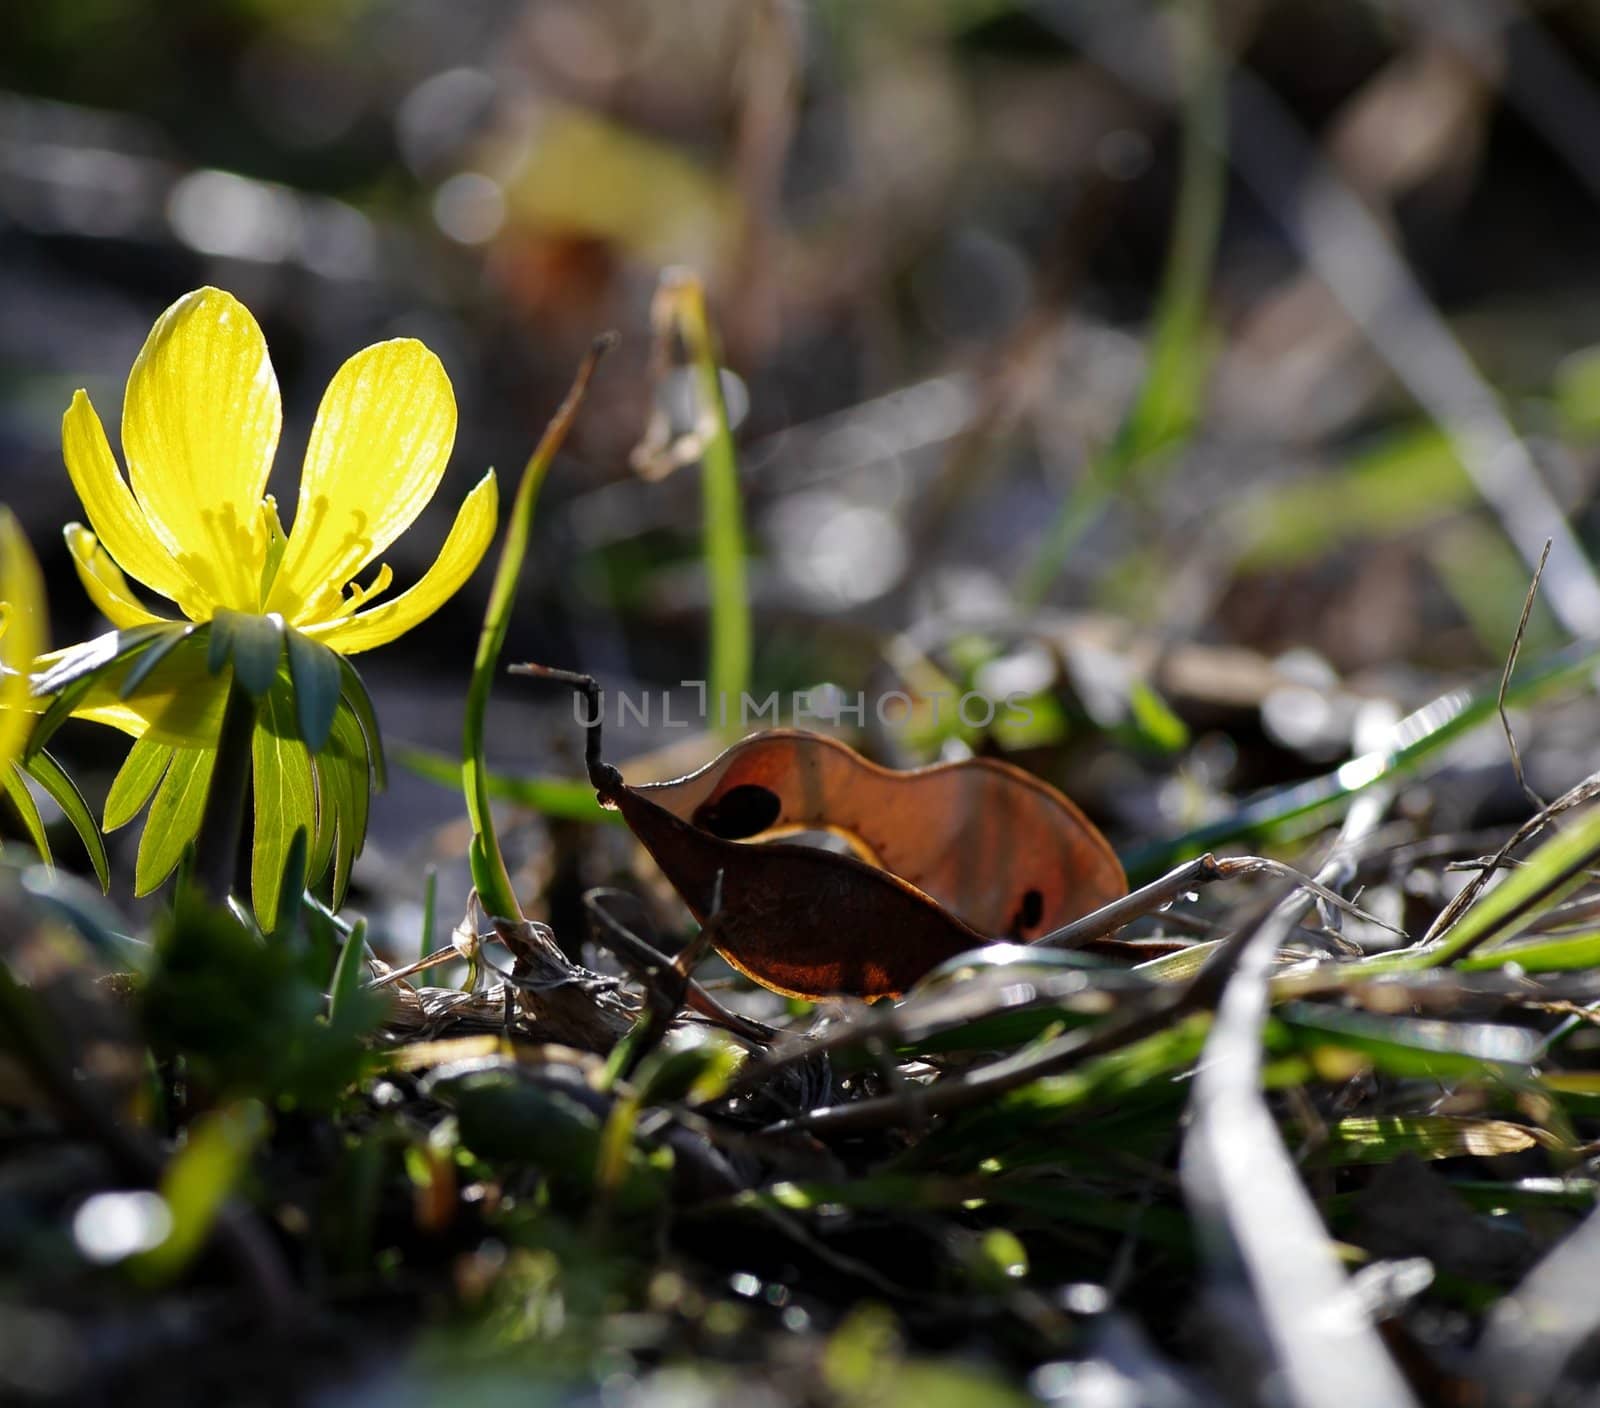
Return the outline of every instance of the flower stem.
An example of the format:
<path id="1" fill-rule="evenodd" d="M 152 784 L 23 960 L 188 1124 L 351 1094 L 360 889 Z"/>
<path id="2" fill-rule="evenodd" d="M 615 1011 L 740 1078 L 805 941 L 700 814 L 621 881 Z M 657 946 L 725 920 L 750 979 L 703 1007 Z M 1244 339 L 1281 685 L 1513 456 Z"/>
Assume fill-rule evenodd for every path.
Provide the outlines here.
<path id="1" fill-rule="evenodd" d="M 550 465 L 576 415 L 600 356 L 615 343 L 614 334 L 597 339 L 580 365 L 575 380 L 524 469 L 513 502 L 483 624 L 469 688 L 463 734 L 461 777 L 473 833 L 469 857 L 474 882 L 486 913 L 505 919 L 521 919 L 521 910 L 500 849 L 491 812 L 484 749 L 484 730 L 488 697 L 505 640 L 540 489 Z"/>
<path id="2" fill-rule="evenodd" d="M 212 774 L 195 846 L 193 874 L 195 886 L 215 904 L 226 905 L 237 870 L 244 811 L 252 763 L 252 746 L 258 703 L 232 673 L 217 742 L 218 755 Z"/>

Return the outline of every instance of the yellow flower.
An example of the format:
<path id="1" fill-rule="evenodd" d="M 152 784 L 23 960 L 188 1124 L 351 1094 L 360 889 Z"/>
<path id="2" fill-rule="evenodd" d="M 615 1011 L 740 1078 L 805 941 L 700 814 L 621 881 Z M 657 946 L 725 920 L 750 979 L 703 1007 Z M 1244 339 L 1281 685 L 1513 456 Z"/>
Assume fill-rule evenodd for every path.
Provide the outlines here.
<path id="1" fill-rule="evenodd" d="M 30 692 L 29 673 L 31 663 L 44 645 L 44 599 L 42 582 L 36 560 L 12 512 L 0 508 L 0 776 L 4 776 L 21 754 L 34 721 L 27 712 Z"/>
<path id="2" fill-rule="evenodd" d="M 346 656 L 387 643 L 436 611 L 474 571 L 494 534 L 498 494 L 492 470 L 467 494 L 438 557 L 413 587 L 380 605 L 393 573 L 381 563 L 365 585 L 356 581 L 419 516 L 440 485 L 457 430 L 454 394 L 438 357 L 413 339 L 369 346 L 341 366 L 325 393 L 307 445 L 292 528 L 285 534 L 267 485 L 281 425 L 280 394 L 261 331 L 248 311 L 228 293 L 206 287 L 182 297 L 157 320 L 128 377 L 122 419 L 125 479 L 86 392 L 77 391 L 62 423 L 65 462 L 90 522 L 64 531 L 85 591 L 117 628 L 103 637 L 35 661 L 34 706 L 44 710 L 36 741 L 70 714 L 118 726 L 137 738 L 107 796 L 105 826 L 114 830 L 150 807 L 136 862 L 135 892 L 145 894 L 170 875 L 189 843 L 215 845 L 215 875 L 228 871 L 229 826 L 205 824 L 215 790 L 220 816 L 248 790 L 254 799 L 251 880 L 256 917 L 267 930 L 276 923 L 283 881 L 312 883 L 331 869 L 337 905 L 365 836 L 370 789 L 383 781 L 382 747 L 365 689 Z M 185 620 L 160 616 L 135 595 L 129 576 L 175 604 Z"/>
<path id="3" fill-rule="evenodd" d="M 0 506 L 0 789 L 44 862 L 52 862 L 51 843 L 30 788 L 30 781 L 53 799 L 84 844 L 103 889 L 109 884 L 109 869 L 104 844 L 87 805 L 74 782 L 51 755 L 29 744 L 39 706 L 32 698 L 30 672 L 45 641 L 47 616 L 42 577 L 27 539 L 11 510 Z"/>
<path id="4" fill-rule="evenodd" d="M 342 365 L 324 395 L 307 446 L 292 529 L 285 535 L 267 485 L 281 425 L 281 397 L 262 333 L 248 310 L 225 291 L 206 287 L 179 298 L 157 321 L 128 376 L 121 437 L 129 475 L 124 479 L 87 392 L 78 390 L 63 421 L 64 459 L 91 526 L 70 524 L 65 535 L 80 579 L 95 605 L 124 631 L 163 621 L 134 595 L 128 575 L 173 602 L 190 622 L 205 623 L 227 613 L 273 617 L 344 656 L 385 644 L 430 616 L 468 579 L 492 540 L 498 511 L 492 470 L 469 492 L 435 562 L 414 586 L 382 605 L 369 605 L 393 580 L 386 564 L 365 587 L 355 581 L 417 518 L 438 489 L 455 439 L 456 409 L 451 385 L 437 357 L 417 340 L 398 339 L 369 346 Z M 135 731 L 146 709 L 134 698 L 124 710 L 108 704 L 103 719 Z"/>

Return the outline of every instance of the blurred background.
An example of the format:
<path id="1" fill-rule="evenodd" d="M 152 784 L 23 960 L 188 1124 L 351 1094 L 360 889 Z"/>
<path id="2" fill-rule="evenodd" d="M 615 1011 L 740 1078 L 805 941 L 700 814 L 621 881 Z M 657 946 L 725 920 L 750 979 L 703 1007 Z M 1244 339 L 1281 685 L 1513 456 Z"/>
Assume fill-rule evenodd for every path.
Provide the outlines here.
<path id="1" fill-rule="evenodd" d="M 155 315 L 180 293 L 208 281 L 236 292 L 263 322 L 286 400 L 275 490 L 289 504 L 311 416 L 337 364 L 370 340 L 415 334 L 443 356 L 461 405 L 461 430 L 445 489 L 390 555 L 400 585 L 427 567 L 463 494 L 487 465 L 518 471 L 596 332 L 621 332 L 545 490 L 508 656 L 589 668 L 614 687 L 671 687 L 704 674 L 707 635 L 698 468 L 674 447 L 694 417 L 686 373 L 653 355 L 649 305 L 663 271 L 683 265 L 703 277 L 723 344 L 749 529 L 755 689 L 928 690 L 938 681 L 1036 701 L 1028 728 L 1006 732 L 920 716 L 908 731 L 867 723 L 867 747 L 891 761 L 1003 750 L 1065 785 L 1123 842 L 1199 825 L 1258 787 L 1326 770 L 1449 683 L 1499 671 L 1544 540 L 1554 539 L 1525 651 L 1600 632 L 1600 511 L 1600 7 L 1588 0 L 1193 0 L 1189 3 L 962 0 L 68 0 L 9 8 L 0 62 L 0 481 L 46 564 L 57 645 L 101 629 L 71 573 L 59 526 L 80 514 L 60 459 L 59 416 L 82 384 L 114 432 L 125 375 Z M 391 742 L 454 749 L 488 567 L 427 626 L 360 663 Z M 515 772 L 577 772 L 578 737 L 565 705 L 507 681 L 492 716 L 494 761 Z M 460 815 L 459 797 L 401 772 L 376 813 L 366 873 L 463 848 L 429 833 Z M 1561 748 L 1530 752 L 1530 781 L 1557 790 L 1594 732 L 1578 722 Z M 82 769 L 114 767 L 114 741 L 82 727 L 62 742 Z M 683 736 L 635 725 L 611 745 L 620 759 Z"/>

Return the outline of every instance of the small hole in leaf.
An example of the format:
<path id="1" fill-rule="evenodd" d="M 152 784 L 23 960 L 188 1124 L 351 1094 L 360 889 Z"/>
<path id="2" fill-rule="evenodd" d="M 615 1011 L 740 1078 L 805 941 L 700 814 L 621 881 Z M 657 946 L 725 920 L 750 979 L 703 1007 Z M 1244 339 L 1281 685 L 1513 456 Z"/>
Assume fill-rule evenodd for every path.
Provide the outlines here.
<path id="1" fill-rule="evenodd" d="M 735 840 L 757 835 L 771 827 L 782 813 L 781 799 L 769 789 L 755 784 L 741 784 L 701 805 L 694 813 L 693 820 L 696 826 L 720 838 Z"/>
<path id="2" fill-rule="evenodd" d="M 1044 905 L 1042 892 L 1037 889 L 1029 889 L 1022 897 L 1013 928 L 1019 933 L 1035 927 L 1039 924 L 1043 916 Z"/>

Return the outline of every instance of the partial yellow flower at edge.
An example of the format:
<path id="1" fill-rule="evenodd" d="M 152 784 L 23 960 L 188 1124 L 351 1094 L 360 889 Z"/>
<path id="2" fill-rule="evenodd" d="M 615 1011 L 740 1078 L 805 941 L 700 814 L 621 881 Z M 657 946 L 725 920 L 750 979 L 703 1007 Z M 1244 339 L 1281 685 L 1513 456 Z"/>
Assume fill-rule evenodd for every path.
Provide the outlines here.
<path id="1" fill-rule="evenodd" d="M 260 329 L 244 305 L 222 290 L 203 288 L 181 298 L 159 318 L 129 376 L 123 413 L 123 438 L 129 473 L 125 480 L 87 394 L 78 392 L 63 420 L 63 456 L 90 523 L 68 525 L 66 540 L 84 588 L 101 611 L 120 628 L 161 620 L 136 597 L 128 577 L 173 600 L 189 620 L 208 621 L 219 607 L 256 614 L 272 613 L 344 655 L 386 644 L 428 617 L 466 582 L 490 544 L 497 519 L 497 486 L 492 470 L 467 494 L 438 558 L 413 587 L 382 606 L 365 607 L 389 574 L 364 591 L 355 580 L 418 516 L 437 492 L 455 440 L 456 410 L 452 387 L 438 358 L 418 341 L 399 339 L 370 346 L 349 359 L 330 382 L 309 439 L 292 529 L 274 552 L 277 508 L 264 491 L 282 419 L 278 388 Z"/>
<path id="2" fill-rule="evenodd" d="M 20 756 L 32 726 L 32 718 L 27 709 L 30 690 L 30 666 L 45 644 L 45 606 L 43 582 L 36 560 L 15 516 L 7 509 L 0 509 L 0 603 L 6 608 L 0 627 L 0 769 L 5 769 Z"/>

